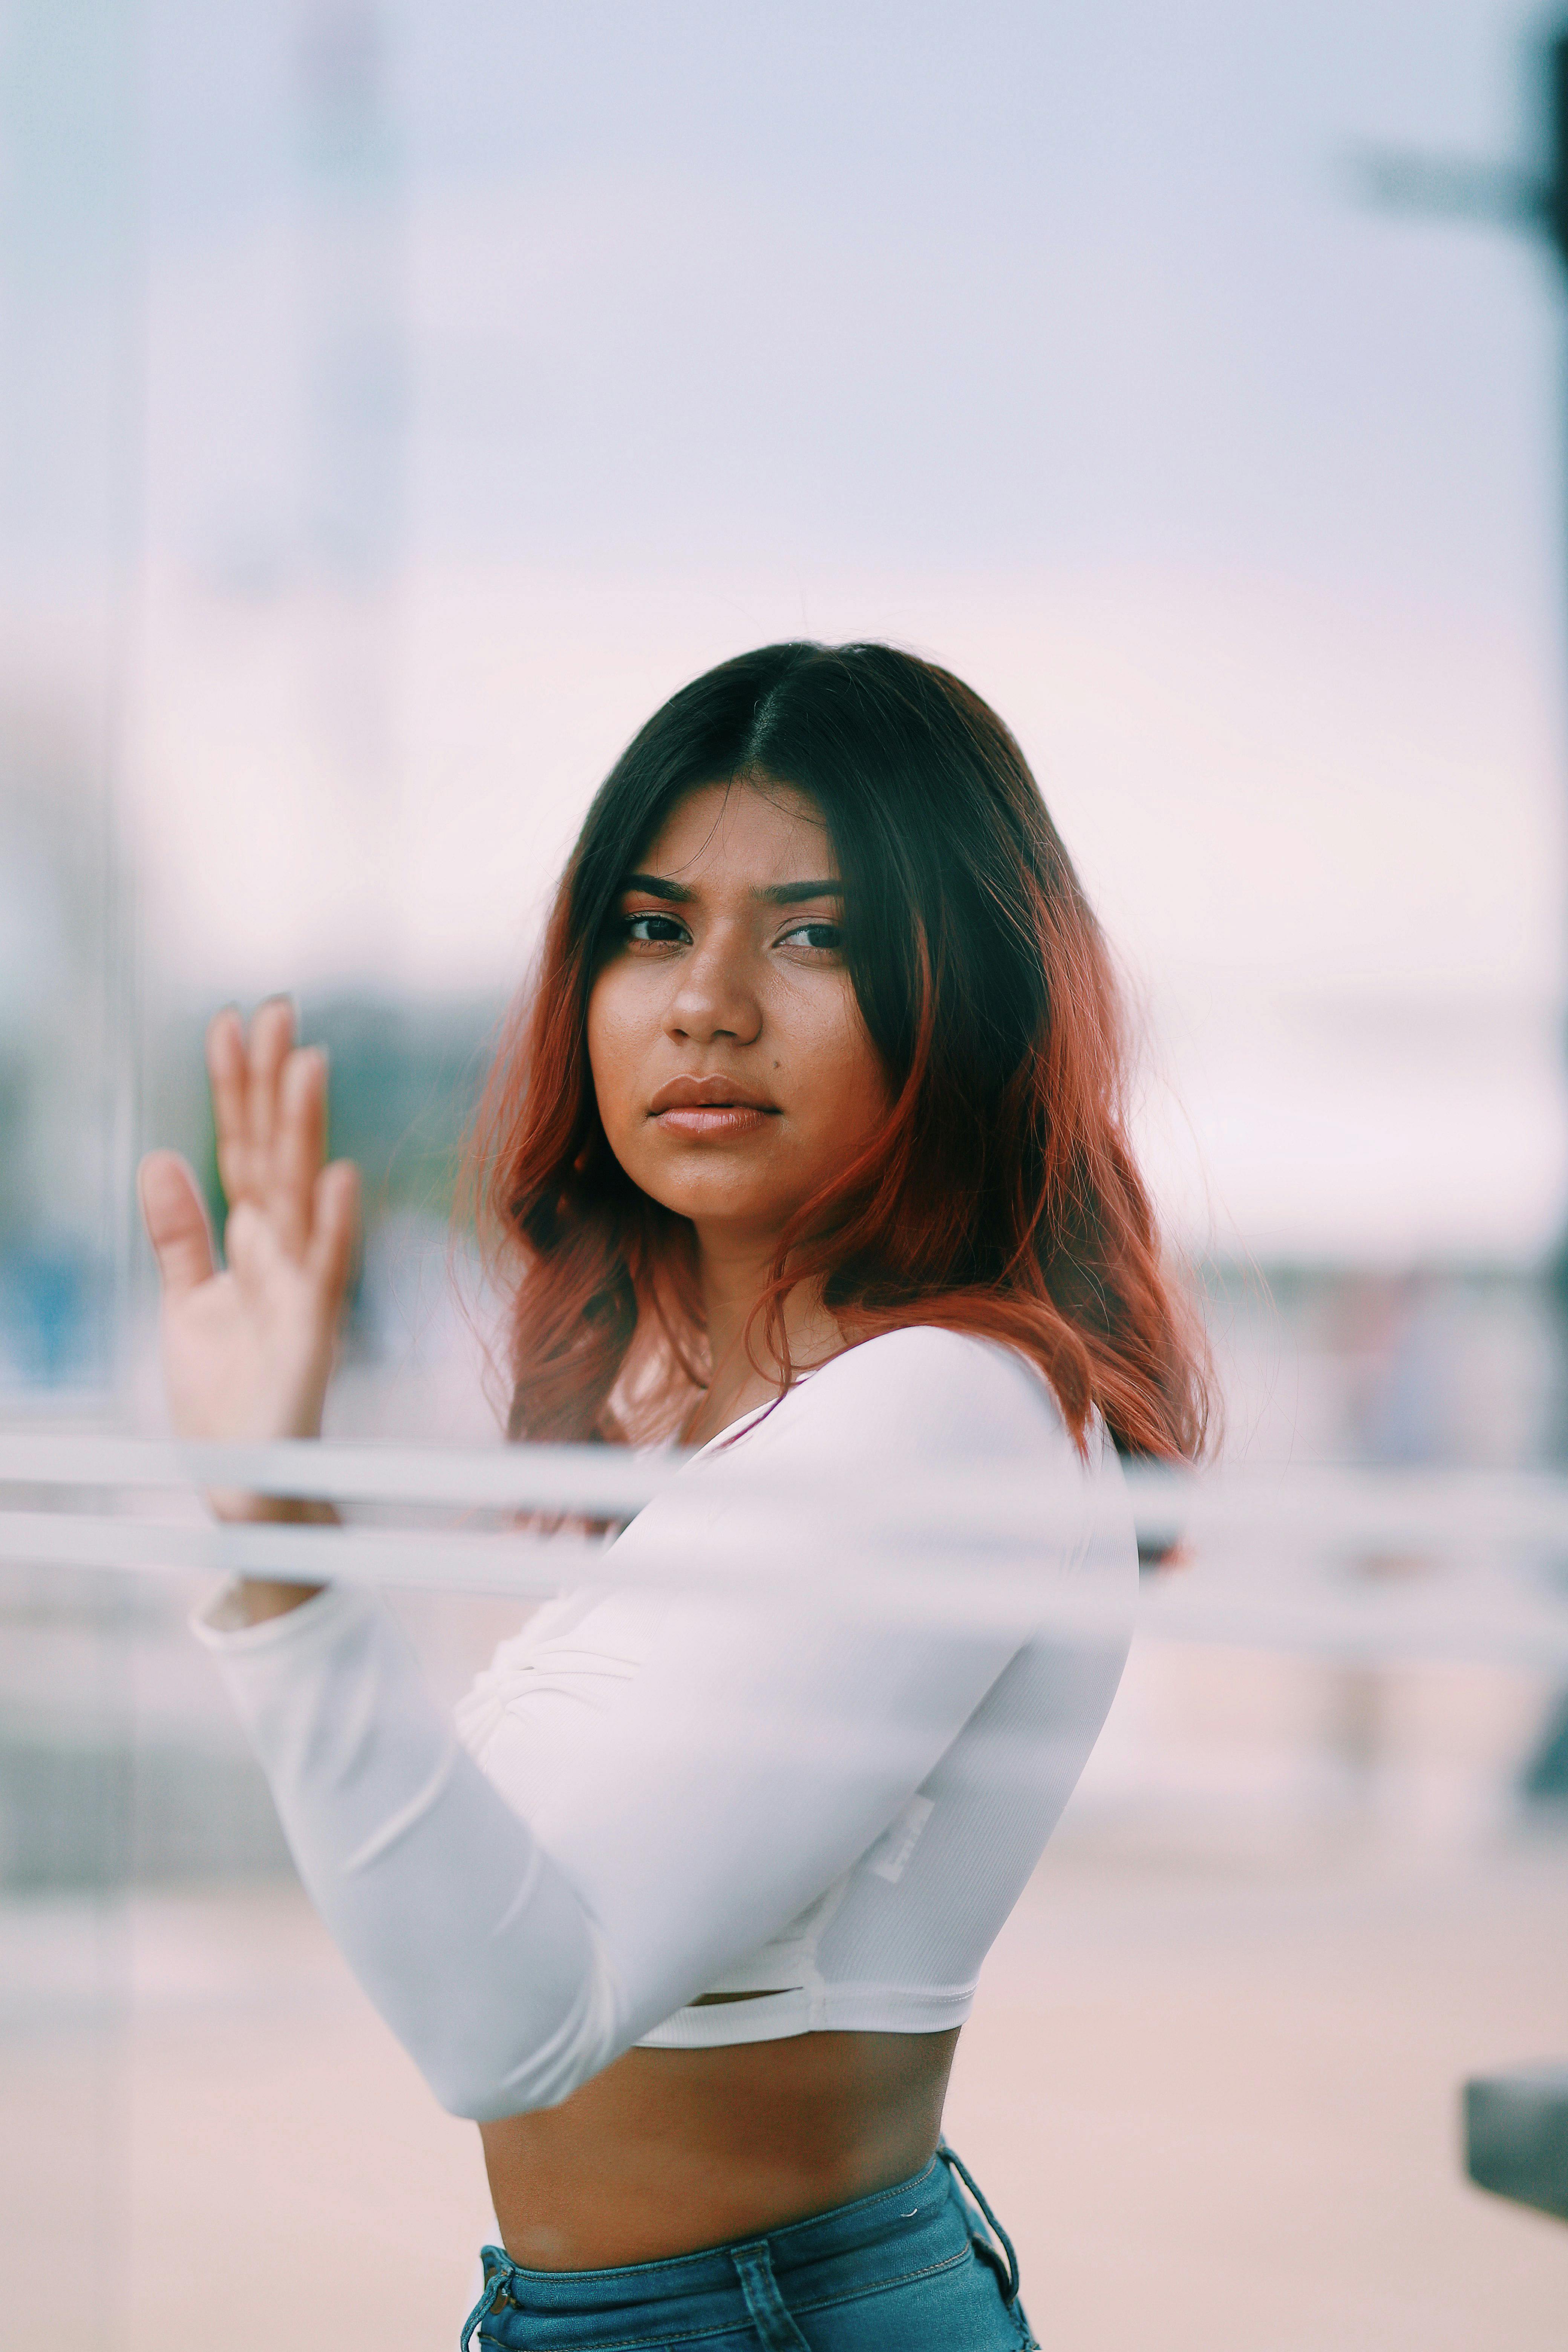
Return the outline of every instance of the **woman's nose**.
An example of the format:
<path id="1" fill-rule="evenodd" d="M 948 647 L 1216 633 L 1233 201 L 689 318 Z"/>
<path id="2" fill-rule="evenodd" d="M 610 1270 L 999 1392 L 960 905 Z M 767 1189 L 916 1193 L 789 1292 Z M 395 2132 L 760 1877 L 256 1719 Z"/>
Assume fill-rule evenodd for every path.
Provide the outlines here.
<path id="1" fill-rule="evenodd" d="M 724 1035 L 742 1044 L 753 1043 L 761 1029 L 762 1011 L 749 957 L 742 941 L 725 938 L 721 925 L 679 965 L 679 979 L 667 1009 L 666 1026 L 670 1034 L 702 1044 Z"/>

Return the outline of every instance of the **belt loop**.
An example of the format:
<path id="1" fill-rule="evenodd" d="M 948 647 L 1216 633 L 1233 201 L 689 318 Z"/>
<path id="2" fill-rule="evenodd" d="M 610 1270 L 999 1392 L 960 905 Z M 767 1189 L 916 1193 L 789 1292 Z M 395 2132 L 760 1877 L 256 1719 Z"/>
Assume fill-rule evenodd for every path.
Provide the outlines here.
<path id="1" fill-rule="evenodd" d="M 485 2276 L 483 2294 L 463 2327 L 458 2352 L 468 2352 L 475 2331 L 500 2305 L 511 2302 L 509 2284 L 513 2266 L 504 2250 L 494 2246 L 482 2247 L 480 2256 Z"/>
<path id="2" fill-rule="evenodd" d="M 810 2352 L 809 2346 L 784 2305 L 774 2274 L 767 2240 L 762 2239 L 729 2247 L 750 2315 L 763 2352 Z"/>
<path id="3" fill-rule="evenodd" d="M 952 2172 L 956 2172 L 972 2194 L 989 2231 L 1006 2257 L 1006 2273 L 1004 2280 L 995 2253 L 977 2237 L 972 2237 L 976 2249 L 997 2271 L 999 2281 L 1005 2288 L 1005 2300 L 1010 2307 L 1018 2302 L 1021 2282 L 1015 2247 L 966 2166 L 944 2139 L 938 2142 L 937 2156 Z"/>

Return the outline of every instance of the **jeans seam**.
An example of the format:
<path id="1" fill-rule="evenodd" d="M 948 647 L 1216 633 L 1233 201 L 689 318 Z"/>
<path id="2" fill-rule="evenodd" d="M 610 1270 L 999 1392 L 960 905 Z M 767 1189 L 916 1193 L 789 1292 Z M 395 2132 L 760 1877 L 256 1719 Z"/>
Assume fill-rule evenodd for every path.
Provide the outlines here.
<path id="1" fill-rule="evenodd" d="M 974 2258 L 972 2248 L 966 2245 L 963 2250 L 941 2261 L 836 2294 L 795 2302 L 791 2307 L 802 2313 L 816 2312 L 870 2298 L 920 2280 L 938 2275 Z"/>
<path id="2" fill-rule="evenodd" d="M 735 2320 L 731 2319 L 718 2326 L 696 2328 L 687 2327 L 655 2336 L 643 2333 L 631 2336 L 595 2339 L 575 2347 L 575 2352 L 642 2352 L 642 2347 L 656 2347 L 659 2346 L 695 2344 L 706 2339 L 735 2334 Z"/>
<path id="3" fill-rule="evenodd" d="M 808 2352 L 805 2341 L 784 2297 L 773 2269 L 766 2237 L 731 2248 L 731 2256 L 759 2343 L 773 2347 L 773 2352 Z"/>

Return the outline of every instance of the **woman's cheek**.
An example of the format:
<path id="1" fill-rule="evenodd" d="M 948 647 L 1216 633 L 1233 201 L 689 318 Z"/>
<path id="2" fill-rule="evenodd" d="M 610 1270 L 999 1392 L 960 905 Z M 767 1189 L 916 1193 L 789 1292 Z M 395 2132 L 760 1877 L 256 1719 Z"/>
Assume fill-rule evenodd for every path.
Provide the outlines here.
<path id="1" fill-rule="evenodd" d="M 613 975 L 605 973 L 596 984 L 590 998 L 586 1027 L 590 1070 L 603 1123 L 613 1142 L 624 1129 L 630 1097 L 634 1090 L 637 1058 L 634 1050 L 632 1028 Z"/>
<path id="2" fill-rule="evenodd" d="M 847 985 L 832 1042 L 825 1041 L 825 1061 L 830 1061 L 835 1073 L 838 1132 L 847 1140 L 862 1143 L 885 1117 L 890 1102 L 886 1075 L 851 988 Z"/>

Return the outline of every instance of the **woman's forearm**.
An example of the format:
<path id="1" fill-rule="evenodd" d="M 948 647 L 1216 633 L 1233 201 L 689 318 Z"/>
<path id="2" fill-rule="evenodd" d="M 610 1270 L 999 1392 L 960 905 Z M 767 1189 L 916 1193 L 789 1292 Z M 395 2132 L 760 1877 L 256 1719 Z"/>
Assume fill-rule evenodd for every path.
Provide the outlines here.
<path id="1" fill-rule="evenodd" d="M 257 1618 L 234 1630 L 209 1615 L 195 1629 L 213 1650 L 265 1769 L 302 1881 L 363 1988 L 449 2111 L 483 2120 L 555 2103 L 613 2055 L 618 2011 L 611 1977 L 582 1902 L 523 1822 L 458 1742 L 394 1619 L 367 1596 L 338 1587 L 275 1623 Z"/>

